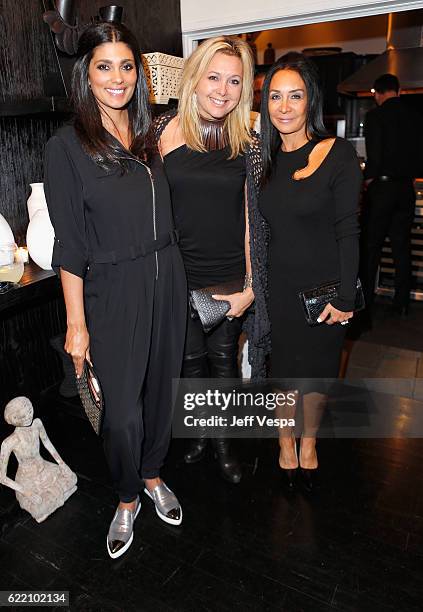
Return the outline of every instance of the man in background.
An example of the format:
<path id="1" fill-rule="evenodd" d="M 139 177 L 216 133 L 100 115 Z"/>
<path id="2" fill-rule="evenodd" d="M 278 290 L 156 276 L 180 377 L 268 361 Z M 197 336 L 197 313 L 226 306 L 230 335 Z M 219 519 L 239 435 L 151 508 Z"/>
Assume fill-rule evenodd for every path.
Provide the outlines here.
<path id="1" fill-rule="evenodd" d="M 266 74 L 265 72 L 257 72 L 254 78 L 253 101 L 252 110 L 250 114 L 250 127 L 259 133 L 260 131 L 260 119 L 261 97 L 261 93 Z"/>
<path id="2" fill-rule="evenodd" d="M 411 228 L 414 217 L 415 199 L 413 179 L 422 173 L 422 157 L 423 139 L 422 117 L 400 99 L 400 86 L 397 77 L 391 74 L 385 74 L 376 79 L 374 86 L 374 95 L 377 107 L 367 113 L 365 123 L 365 138 L 367 157 L 365 172 L 365 184 L 367 188 L 363 226 L 363 249 L 362 274 L 368 314 L 370 324 L 376 276 L 385 237 L 389 235 L 395 269 L 395 291 L 393 306 L 395 313 L 406 316 L 409 307 L 411 278 Z"/>

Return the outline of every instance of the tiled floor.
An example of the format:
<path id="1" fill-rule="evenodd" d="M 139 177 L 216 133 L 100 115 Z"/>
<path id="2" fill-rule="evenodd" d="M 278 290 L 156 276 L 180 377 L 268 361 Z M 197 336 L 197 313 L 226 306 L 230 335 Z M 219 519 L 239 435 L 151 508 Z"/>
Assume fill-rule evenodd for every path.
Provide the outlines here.
<path id="1" fill-rule="evenodd" d="M 183 502 L 184 520 L 181 527 L 173 527 L 158 520 L 150 500 L 144 497 L 132 548 L 123 558 L 112 562 L 105 550 L 106 532 L 117 502 L 109 482 L 101 445 L 87 423 L 71 413 L 79 410 L 75 402 L 61 403 L 52 392 L 43 407 L 43 422 L 63 457 L 79 475 L 78 491 L 49 519 L 38 526 L 16 503 L 12 490 L 0 487 L 0 589 L 67 589 L 71 595 L 71 610 L 168 611 L 278 610 L 287 612 L 337 610 L 356 612 L 393 610 L 401 612 L 422 610 L 423 593 L 422 569 L 423 565 L 423 444 L 421 439 L 319 440 L 320 477 L 318 490 L 310 496 L 299 485 L 293 494 L 286 492 L 277 463 L 277 442 L 273 440 L 243 440 L 236 444 L 244 463 L 245 477 L 239 486 L 229 485 L 220 479 L 211 455 L 202 463 L 186 467 L 182 460 L 184 441 L 174 439 L 163 476 Z M 415 384 L 406 398 L 392 397 L 391 402 L 408 402 L 411 412 L 420 409 L 423 388 L 418 389 L 414 376 L 423 369 L 421 353 L 414 347 L 397 350 L 387 343 L 387 335 L 382 345 L 365 336 L 353 346 L 347 376 L 411 378 Z"/>
<path id="2" fill-rule="evenodd" d="M 346 345 L 349 357 L 346 379 L 368 379 L 368 388 L 380 389 L 379 382 L 370 379 L 391 379 L 396 388 L 396 395 L 416 400 L 423 401 L 423 304 L 417 303 L 413 304 L 409 318 L 405 319 L 389 317 L 388 302 L 380 300 L 373 331 L 364 334 L 353 342 L 348 341 Z"/>
<path id="3" fill-rule="evenodd" d="M 347 377 L 352 377 L 356 374 L 355 369 L 358 368 L 361 376 L 372 378 L 414 378 L 419 375 L 419 370 L 423 372 L 423 353 L 411 350 L 377 344 L 369 343 L 363 340 L 353 343 L 347 373 Z"/>
<path id="4" fill-rule="evenodd" d="M 379 379 L 385 379 L 384 386 L 389 386 L 395 395 L 416 400 L 423 401 L 423 387 L 421 376 L 423 369 L 423 353 L 387 346 L 374 344 L 363 341 L 357 341 L 352 345 L 346 374 L 346 378 L 352 381 L 366 379 L 367 388 L 377 391 L 382 387 Z"/>

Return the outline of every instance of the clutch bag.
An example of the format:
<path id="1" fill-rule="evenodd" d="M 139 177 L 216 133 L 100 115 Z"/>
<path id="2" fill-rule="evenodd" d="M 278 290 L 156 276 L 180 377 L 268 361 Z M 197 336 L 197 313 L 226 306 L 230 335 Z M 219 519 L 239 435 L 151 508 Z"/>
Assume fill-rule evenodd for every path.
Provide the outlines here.
<path id="1" fill-rule="evenodd" d="M 242 292 L 244 284 L 244 278 L 227 282 L 217 285 L 199 289 L 190 290 L 189 295 L 190 303 L 192 308 L 198 315 L 202 324 L 204 331 L 208 332 L 215 327 L 225 319 L 227 313 L 230 309 L 230 303 L 225 300 L 215 300 L 211 295 L 230 295 L 238 292 Z"/>
<path id="2" fill-rule="evenodd" d="M 76 378 L 76 384 L 78 391 L 85 413 L 95 432 L 99 435 L 101 431 L 104 415 L 104 403 L 102 390 L 97 376 L 92 366 L 85 360 L 83 371 L 81 377 Z"/>
<path id="3" fill-rule="evenodd" d="M 303 306 L 308 325 L 318 325 L 317 319 L 327 304 L 338 296 L 340 281 L 331 281 L 314 288 L 299 293 L 299 297 Z M 361 311 L 365 307 L 365 303 L 363 291 L 360 279 L 357 279 L 355 302 L 353 311 Z"/>

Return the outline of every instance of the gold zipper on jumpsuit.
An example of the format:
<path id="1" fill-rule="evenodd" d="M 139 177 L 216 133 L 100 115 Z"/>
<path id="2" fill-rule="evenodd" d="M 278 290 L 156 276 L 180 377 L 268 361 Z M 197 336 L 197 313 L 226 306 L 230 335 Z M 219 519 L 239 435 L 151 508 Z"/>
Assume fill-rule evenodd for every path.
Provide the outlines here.
<path id="1" fill-rule="evenodd" d="M 156 213 L 156 204 L 155 191 L 154 180 L 150 168 L 145 164 L 136 158 L 134 157 L 126 157 L 120 159 L 127 159 L 135 161 L 141 165 L 147 170 L 150 180 L 152 191 L 152 198 L 153 220 L 153 230 L 154 240 L 157 240 L 157 236 Z M 158 278 L 159 270 L 158 259 L 158 255 L 157 251 L 158 250 L 154 251 L 155 256 L 156 268 L 156 281 Z"/>

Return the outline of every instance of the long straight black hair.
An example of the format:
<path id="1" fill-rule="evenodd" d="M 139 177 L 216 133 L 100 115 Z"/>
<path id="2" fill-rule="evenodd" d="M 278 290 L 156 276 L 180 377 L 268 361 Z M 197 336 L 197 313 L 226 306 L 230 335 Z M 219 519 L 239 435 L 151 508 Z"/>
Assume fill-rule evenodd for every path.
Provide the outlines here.
<path id="1" fill-rule="evenodd" d="M 298 73 L 304 82 L 306 87 L 307 101 L 306 134 L 309 140 L 320 140 L 328 136 L 323 120 L 323 100 L 318 71 L 314 63 L 303 54 L 296 52 L 289 52 L 277 60 L 271 67 L 266 76 L 262 91 L 261 119 L 262 165 L 262 186 L 270 178 L 276 154 L 281 146 L 281 138 L 278 131 L 271 122 L 268 107 L 270 83 L 274 75 L 281 70 L 292 70 Z"/>
<path id="2" fill-rule="evenodd" d="M 137 75 L 137 80 L 133 96 L 127 106 L 129 121 L 129 127 L 132 138 L 130 149 L 131 153 L 142 160 L 149 161 L 153 149 L 151 131 L 151 115 L 148 90 L 144 72 L 141 61 L 141 54 L 137 40 L 130 30 L 120 23 L 110 22 L 102 22 L 89 26 L 83 31 L 78 42 L 77 59 L 73 69 L 72 78 L 72 100 L 76 115 L 74 125 L 84 149 L 94 162 L 104 168 L 118 165 L 123 169 L 127 168 L 126 162 L 120 161 L 124 148 L 111 138 L 103 127 L 99 106 L 89 86 L 88 74 L 90 62 L 97 47 L 105 43 L 114 42 L 121 42 L 127 45 L 133 54 Z"/>

